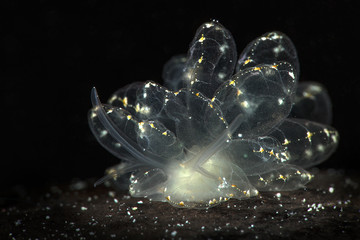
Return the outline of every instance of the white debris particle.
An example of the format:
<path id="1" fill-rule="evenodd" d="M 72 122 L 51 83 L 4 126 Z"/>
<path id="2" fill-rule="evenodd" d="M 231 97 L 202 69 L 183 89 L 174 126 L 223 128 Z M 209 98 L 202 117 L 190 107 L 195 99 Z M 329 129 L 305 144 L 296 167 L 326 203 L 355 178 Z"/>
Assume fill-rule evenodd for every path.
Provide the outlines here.
<path id="1" fill-rule="evenodd" d="M 312 210 L 316 210 L 314 211 L 318 212 L 321 210 L 324 210 L 325 209 L 323 205 L 321 203 L 315 204 L 317 203 L 314 203 L 310 206 L 308 203 L 308 210 L 306 211 L 311 212 Z"/>
<path id="2" fill-rule="evenodd" d="M 70 189 L 73 190 L 82 190 L 86 188 L 87 188 L 87 183 L 84 181 L 78 181 L 70 185 Z"/>
<path id="3" fill-rule="evenodd" d="M 350 186 L 354 188 L 355 189 L 357 189 L 359 184 L 358 183 L 354 181 L 349 178 L 346 178 L 345 181 L 345 186 Z"/>
<path id="4" fill-rule="evenodd" d="M 91 202 L 92 198 L 90 197 L 88 197 L 87 201 L 90 202 Z"/>
<path id="5" fill-rule="evenodd" d="M 328 193 L 333 193 L 335 189 L 333 188 L 335 187 L 329 187 L 328 191 L 330 192 Z"/>
<path id="6" fill-rule="evenodd" d="M 132 207 L 132 210 L 135 211 L 139 208 L 137 207 Z"/>
<path id="7" fill-rule="evenodd" d="M 143 204 L 143 201 L 139 200 L 141 201 L 136 202 L 139 204 Z"/>
<path id="8" fill-rule="evenodd" d="M 114 202 L 116 203 L 120 202 L 115 198 L 114 197 Z"/>
<path id="9" fill-rule="evenodd" d="M 45 218 L 46 220 L 50 219 L 50 216 L 48 214 Z"/>
<path id="10" fill-rule="evenodd" d="M 124 194 L 123 199 L 129 199 L 132 198 L 128 195 L 125 195 Z"/>
<path id="11" fill-rule="evenodd" d="M 276 193 L 276 197 L 279 198 L 281 197 L 281 193 Z"/>
<path id="12" fill-rule="evenodd" d="M 108 194 L 110 197 L 115 197 L 115 192 L 113 191 L 109 191 Z"/>
<path id="13" fill-rule="evenodd" d="M 15 226 L 19 226 L 21 223 L 21 219 L 20 218 L 19 220 L 15 221 L 14 225 L 15 223 Z"/>
<path id="14" fill-rule="evenodd" d="M 221 227 L 219 226 L 220 227 L 216 227 L 215 226 L 214 231 L 221 231 Z"/>
<path id="15" fill-rule="evenodd" d="M 81 208 L 82 211 L 86 211 L 88 208 L 83 206 Z"/>
<path id="16" fill-rule="evenodd" d="M 111 234 L 110 236 L 111 238 L 115 238 L 116 236 L 116 234 Z"/>
<path id="17" fill-rule="evenodd" d="M 57 186 L 51 186 L 50 189 L 51 192 L 55 194 L 55 193 L 60 194 L 62 193 L 62 190 Z"/>
<path id="18" fill-rule="evenodd" d="M 174 237 L 177 235 L 177 231 L 173 231 L 172 233 L 171 231 L 171 236 Z"/>

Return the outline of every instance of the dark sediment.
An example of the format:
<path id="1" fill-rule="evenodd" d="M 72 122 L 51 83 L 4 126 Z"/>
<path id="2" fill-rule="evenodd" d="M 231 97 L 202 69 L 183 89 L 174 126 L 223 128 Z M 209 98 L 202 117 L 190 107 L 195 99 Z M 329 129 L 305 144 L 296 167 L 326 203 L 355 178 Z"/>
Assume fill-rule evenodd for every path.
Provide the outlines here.
<path id="1" fill-rule="evenodd" d="M 359 176 L 355 173 L 349 175 L 339 171 L 320 171 L 312 182 L 304 189 L 292 192 L 282 192 L 262 193 L 257 197 L 241 201 L 237 200 L 231 200 L 218 206 L 206 210 L 184 209 L 175 208 L 167 203 L 155 202 L 150 202 L 146 199 L 130 197 L 127 192 L 116 192 L 111 187 L 101 186 L 92 188 L 93 180 L 79 181 L 64 185 L 51 186 L 37 193 L 33 192 L 17 199 L 3 198 L 0 215 L 0 239 L 132 239 L 136 238 L 157 239 L 165 238 L 184 239 L 236 239 L 240 238 L 251 239 L 321 239 L 360 239 L 360 195 Z"/>

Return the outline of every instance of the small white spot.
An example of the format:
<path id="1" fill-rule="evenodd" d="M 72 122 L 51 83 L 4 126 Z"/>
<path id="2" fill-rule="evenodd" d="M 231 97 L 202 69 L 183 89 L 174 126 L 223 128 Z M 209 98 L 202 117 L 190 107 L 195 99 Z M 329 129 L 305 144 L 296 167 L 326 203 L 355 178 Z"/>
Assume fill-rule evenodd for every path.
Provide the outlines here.
<path id="1" fill-rule="evenodd" d="M 220 72 L 218 75 L 218 76 L 220 79 L 224 79 L 226 75 L 224 73 Z"/>
<path id="2" fill-rule="evenodd" d="M 317 150 L 320 152 L 324 152 L 325 148 L 324 145 L 320 144 L 317 146 Z"/>
<path id="3" fill-rule="evenodd" d="M 295 76 L 293 72 L 290 72 L 288 73 L 291 78 L 294 79 L 295 79 Z"/>
<path id="4" fill-rule="evenodd" d="M 226 44 L 223 45 L 219 48 L 222 53 L 224 53 L 226 50 L 227 49 L 230 47 Z"/>
<path id="5" fill-rule="evenodd" d="M 100 136 L 101 138 L 107 135 L 108 133 L 108 131 L 107 130 L 103 130 L 100 132 Z"/>
<path id="6" fill-rule="evenodd" d="M 305 154 L 307 158 L 310 158 L 313 154 L 312 150 L 308 149 L 306 151 L 305 149 Z"/>
<path id="7" fill-rule="evenodd" d="M 210 28 L 210 27 L 214 26 L 213 23 L 206 23 L 205 26 L 206 28 Z"/>
<path id="8" fill-rule="evenodd" d="M 279 45 L 273 49 L 273 52 L 277 55 L 281 52 L 285 50 L 283 46 L 281 45 Z"/>
<path id="9" fill-rule="evenodd" d="M 174 237 L 177 235 L 177 231 L 173 231 L 172 233 L 171 231 L 171 236 Z"/>
<path id="10" fill-rule="evenodd" d="M 246 101 L 244 101 L 240 103 L 242 107 L 247 108 L 249 107 L 249 103 Z"/>
<path id="11" fill-rule="evenodd" d="M 314 85 L 312 85 L 309 87 L 309 91 L 312 92 L 313 95 L 320 93 L 322 90 L 320 86 Z"/>
<path id="12" fill-rule="evenodd" d="M 334 143 L 337 143 L 337 136 L 336 135 L 332 135 L 331 138 Z"/>
<path id="13" fill-rule="evenodd" d="M 95 118 L 97 116 L 96 112 L 91 112 L 91 114 L 90 118 Z"/>

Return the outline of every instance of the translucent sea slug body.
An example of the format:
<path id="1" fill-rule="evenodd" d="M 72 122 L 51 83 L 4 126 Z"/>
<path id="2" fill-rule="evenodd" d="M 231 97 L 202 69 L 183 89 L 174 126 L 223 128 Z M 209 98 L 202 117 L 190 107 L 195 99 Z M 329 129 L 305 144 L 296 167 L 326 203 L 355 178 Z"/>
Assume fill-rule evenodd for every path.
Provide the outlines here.
<path id="1" fill-rule="evenodd" d="M 275 191 L 300 189 L 314 177 L 304 169 L 323 162 L 336 148 L 338 141 L 338 132 L 328 125 L 331 119 L 331 103 L 326 90 L 319 84 L 311 82 L 297 83 L 299 75 L 299 63 L 294 45 L 287 36 L 279 32 L 267 33 L 251 42 L 245 49 L 237 60 L 235 43 L 229 31 L 214 20 L 199 27 L 192 42 L 187 56 L 174 56 L 165 66 L 163 72 L 165 87 L 151 81 L 144 83 L 137 82 L 120 89 L 111 96 L 107 104 L 101 104 L 94 87 L 92 94 L 93 107 L 89 113 L 89 123 L 93 132 L 100 144 L 123 162 L 107 170 L 107 174 L 100 182 L 110 179 L 120 182 L 119 177 L 131 174 L 129 190 L 132 197 L 146 197 L 154 201 L 166 201 L 177 207 L 198 208 L 208 208 L 232 198 L 242 199 L 257 195 L 259 191 Z"/>

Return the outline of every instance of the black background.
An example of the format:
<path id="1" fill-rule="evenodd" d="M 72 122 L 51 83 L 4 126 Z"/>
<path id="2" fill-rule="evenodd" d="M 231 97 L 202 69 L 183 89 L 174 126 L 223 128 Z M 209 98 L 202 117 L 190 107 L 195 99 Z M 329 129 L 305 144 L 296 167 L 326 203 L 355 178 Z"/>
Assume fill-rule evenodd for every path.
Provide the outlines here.
<path id="1" fill-rule="evenodd" d="M 90 108 L 90 91 L 93 86 L 97 87 L 100 96 L 104 101 L 114 91 L 130 82 L 152 80 L 161 82 L 162 65 L 173 55 L 186 52 L 198 26 L 207 21 L 217 19 L 233 34 L 239 52 L 252 40 L 268 31 L 277 30 L 284 32 L 291 38 L 297 48 L 301 66 L 301 79 L 321 82 L 327 87 L 333 102 L 333 126 L 339 130 L 341 138 L 338 150 L 328 161 L 319 166 L 323 168 L 341 168 L 347 170 L 359 170 L 359 123 L 357 115 L 360 102 L 358 64 L 358 21 L 359 8 L 354 1 L 288 1 L 284 2 L 268 1 L 264 3 L 257 1 L 225 1 L 188 3 L 177 1 L 156 2 L 152 1 L 127 3 L 123 1 L 109 2 L 90 0 L 68 4 L 45 1 L 26 3 L 18 1 L 2 2 L 0 50 L 1 59 L 5 60 L 0 65 L 2 135 L 0 170 L 2 190 L 20 184 L 28 186 L 40 186 L 44 183 L 61 183 L 74 178 L 101 177 L 106 167 L 115 164 L 119 161 L 100 146 L 90 132 L 87 122 L 87 113 Z"/>

